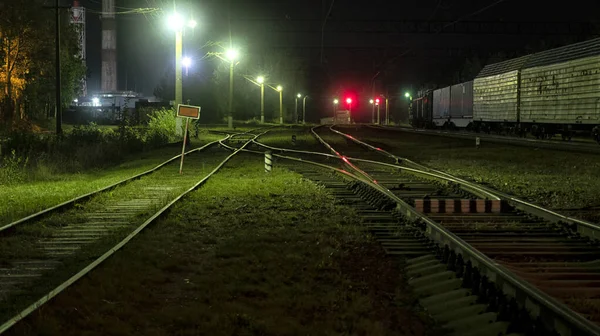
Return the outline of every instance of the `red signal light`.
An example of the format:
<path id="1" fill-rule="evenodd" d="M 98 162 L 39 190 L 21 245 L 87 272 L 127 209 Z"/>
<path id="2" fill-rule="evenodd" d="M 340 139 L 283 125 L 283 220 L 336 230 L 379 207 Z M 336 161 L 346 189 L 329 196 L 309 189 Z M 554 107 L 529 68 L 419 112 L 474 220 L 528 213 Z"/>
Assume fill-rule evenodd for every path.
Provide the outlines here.
<path id="1" fill-rule="evenodd" d="M 347 104 L 351 104 L 352 103 L 352 99 L 351 98 L 347 98 L 346 101 Z"/>
<path id="2" fill-rule="evenodd" d="M 379 103 L 380 101 L 380 99 L 378 98 L 374 100 L 376 101 L 374 102 Z"/>

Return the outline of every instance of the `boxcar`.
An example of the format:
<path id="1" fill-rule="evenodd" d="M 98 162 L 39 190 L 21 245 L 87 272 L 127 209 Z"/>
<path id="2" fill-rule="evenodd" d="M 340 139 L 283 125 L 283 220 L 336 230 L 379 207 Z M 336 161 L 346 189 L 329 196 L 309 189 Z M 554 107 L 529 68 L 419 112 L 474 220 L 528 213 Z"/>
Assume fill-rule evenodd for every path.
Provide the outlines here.
<path id="1" fill-rule="evenodd" d="M 520 122 L 524 124 L 543 126 L 547 129 L 546 133 L 568 133 L 571 129 L 587 130 L 600 123 L 600 39 L 591 40 L 542 52 L 532 55 L 521 72 Z"/>
<path id="2" fill-rule="evenodd" d="M 493 126 L 497 123 L 517 123 L 519 119 L 519 93 L 520 71 L 530 55 L 485 66 L 474 80 L 473 87 L 473 120 L 477 123 L 486 123 Z"/>

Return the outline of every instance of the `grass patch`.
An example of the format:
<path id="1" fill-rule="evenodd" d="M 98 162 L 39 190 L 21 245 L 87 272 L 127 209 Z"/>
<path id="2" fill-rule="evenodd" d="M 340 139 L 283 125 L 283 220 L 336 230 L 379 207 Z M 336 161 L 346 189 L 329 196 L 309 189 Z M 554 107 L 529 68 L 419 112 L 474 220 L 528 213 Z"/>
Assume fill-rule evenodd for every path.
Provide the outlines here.
<path id="1" fill-rule="evenodd" d="M 167 147 L 160 149 L 144 152 L 129 156 L 125 162 L 106 169 L 95 169 L 83 171 L 78 173 L 48 174 L 45 178 L 16 184 L 4 185 L 0 188 L 0 199 L 4 200 L 0 204 L 0 225 L 4 225 L 18 219 L 76 197 L 102 188 L 150 169 L 170 158 L 181 153 L 181 147 Z M 223 135 L 217 135 L 202 133 L 198 139 L 192 139 L 192 147 L 198 147 L 208 142 L 223 138 Z"/>
<path id="2" fill-rule="evenodd" d="M 238 156 L 203 187 L 175 206 L 170 215 L 146 231 L 108 262 L 11 330 L 10 335 L 100 335 L 111 334 L 176 335 L 316 335 L 345 334 L 370 335 L 421 335 L 432 334 L 422 317 L 413 311 L 414 300 L 406 291 L 400 268 L 393 259 L 386 257 L 377 243 L 360 229 L 357 217 L 351 209 L 335 205 L 333 200 L 324 190 L 288 171 L 276 168 L 272 174 L 265 175 L 261 158 L 244 154 Z"/>

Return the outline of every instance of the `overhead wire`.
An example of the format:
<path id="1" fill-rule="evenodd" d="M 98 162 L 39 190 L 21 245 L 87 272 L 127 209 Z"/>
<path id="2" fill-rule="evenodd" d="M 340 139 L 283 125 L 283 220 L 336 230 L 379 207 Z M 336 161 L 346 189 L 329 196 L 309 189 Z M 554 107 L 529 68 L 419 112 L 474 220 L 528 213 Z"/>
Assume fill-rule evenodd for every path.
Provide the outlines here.
<path id="1" fill-rule="evenodd" d="M 441 33 L 445 29 L 462 21 L 467 18 L 481 13 L 507 0 L 498 0 L 488 5 L 483 7 L 476 11 L 469 14 L 464 15 L 453 21 L 442 26 L 438 31 L 434 32 L 434 35 Z M 373 82 L 379 75 L 384 68 L 390 63 L 414 50 L 414 48 L 410 48 L 386 61 L 380 66 L 378 71 L 373 77 L 371 81 Z"/>

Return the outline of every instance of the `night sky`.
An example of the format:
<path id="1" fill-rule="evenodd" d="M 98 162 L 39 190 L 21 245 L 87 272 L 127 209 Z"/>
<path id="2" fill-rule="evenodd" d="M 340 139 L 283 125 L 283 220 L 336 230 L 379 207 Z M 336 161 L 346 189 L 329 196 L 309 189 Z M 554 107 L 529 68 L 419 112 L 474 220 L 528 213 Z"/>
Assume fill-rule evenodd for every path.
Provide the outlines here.
<path id="1" fill-rule="evenodd" d="M 197 49 L 207 40 L 228 40 L 228 14 L 231 10 L 232 43 L 240 46 L 242 53 L 267 52 L 271 50 L 283 50 L 303 60 L 310 72 L 320 72 L 339 86 L 347 86 L 363 93 L 370 86 L 371 80 L 379 71 L 380 85 L 391 86 L 397 91 L 416 87 L 425 82 L 438 80 L 440 73 L 455 70 L 470 55 L 486 55 L 500 51 L 511 53 L 547 38 L 569 41 L 593 37 L 594 31 L 569 31 L 559 28 L 561 23 L 581 24 L 597 21 L 600 6 L 597 1 L 572 1 L 564 2 L 509 0 L 483 0 L 475 1 L 453 0 L 385 1 L 334 0 L 325 30 L 323 56 L 321 63 L 321 24 L 333 0 L 229 0 L 178 1 L 176 5 L 195 17 L 199 24 L 193 34 L 186 34 L 184 41 L 184 53 L 200 59 L 205 51 Z M 150 15 L 133 14 L 117 15 L 119 90 L 129 89 L 151 95 L 160 78 L 170 68 L 174 67 L 174 34 L 166 27 L 165 18 L 175 5 L 171 0 L 116 0 L 117 11 L 140 7 L 158 7 L 164 10 Z M 431 23 L 435 32 L 446 22 L 458 21 L 457 26 L 466 22 L 482 22 L 489 24 L 507 22 L 546 22 L 546 27 L 536 33 L 507 33 L 502 31 L 477 33 L 448 33 L 450 27 L 440 33 L 399 29 L 402 23 L 406 26 L 423 24 L 426 30 Z M 91 92 L 98 91 L 100 80 L 100 19 L 97 13 L 101 8 L 101 0 L 81 0 L 87 10 L 87 63 L 90 77 L 88 87 Z M 195 64 L 198 70 L 210 64 Z"/>

